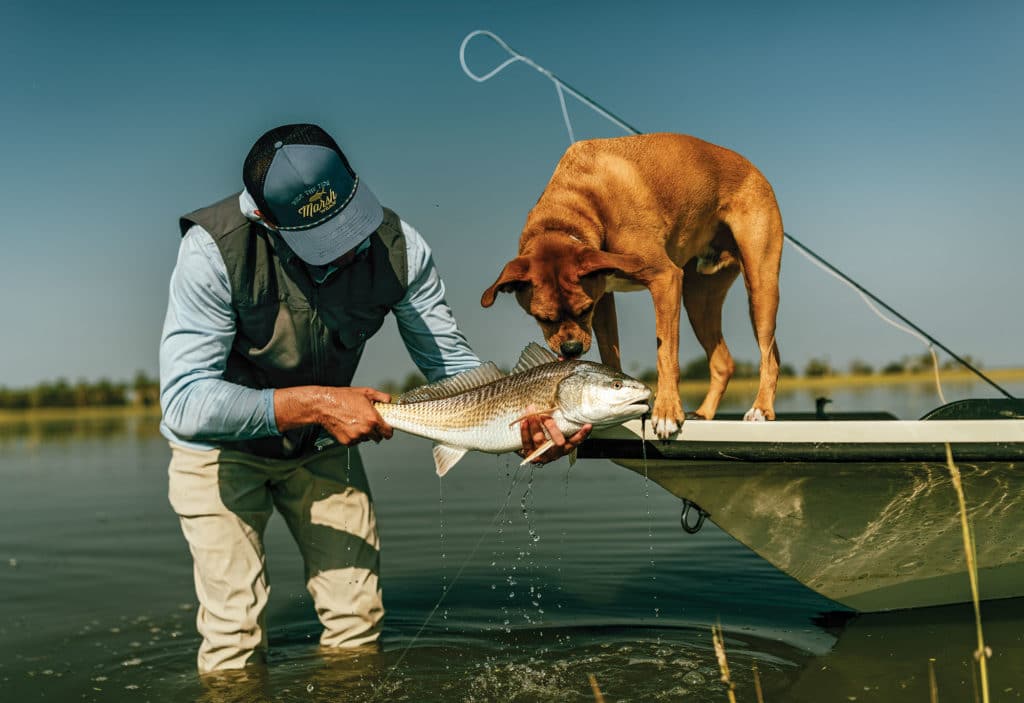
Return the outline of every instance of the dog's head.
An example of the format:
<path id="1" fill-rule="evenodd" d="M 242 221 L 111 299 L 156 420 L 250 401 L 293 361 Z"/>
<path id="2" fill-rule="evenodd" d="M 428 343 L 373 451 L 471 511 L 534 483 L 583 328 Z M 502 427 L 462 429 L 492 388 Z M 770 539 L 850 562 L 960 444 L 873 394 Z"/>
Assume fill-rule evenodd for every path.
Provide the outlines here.
<path id="1" fill-rule="evenodd" d="M 605 291 L 607 275 L 616 275 L 634 280 L 643 268 L 643 261 L 638 256 L 609 253 L 568 239 L 545 237 L 529 250 L 507 263 L 497 280 L 482 294 L 481 305 L 490 308 L 499 292 L 513 292 L 522 308 L 536 319 L 550 348 L 563 358 L 574 358 L 586 353 L 591 345 L 591 333 L 594 307 Z"/>

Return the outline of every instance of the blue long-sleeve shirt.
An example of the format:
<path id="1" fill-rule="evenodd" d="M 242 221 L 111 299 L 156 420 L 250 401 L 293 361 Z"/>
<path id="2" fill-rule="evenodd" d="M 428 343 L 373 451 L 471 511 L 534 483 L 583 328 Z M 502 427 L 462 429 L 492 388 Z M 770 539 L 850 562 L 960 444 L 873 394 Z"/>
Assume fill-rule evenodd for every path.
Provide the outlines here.
<path id="1" fill-rule="evenodd" d="M 209 232 L 195 224 L 183 237 L 170 283 L 168 307 L 160 345 L 161 433 L 175 444 L 200 449 L 213 449 L 219 441 L 237 441 L 279 434 L 273 407 L 273 389 L 252 389 L 222 379 L 236 330 L 236 325 L 226 265 Z M 475 367 L 481 363 L 462 334 L 445 299 L 445 288 L 433 261 L 429 247 L 416 230 L 402 220 L 407 252 L 408 276 L 406 296 L 393 308 L 400 334 L 411 357 L 430 382 Z M 239 204 L 244 214 L 252 208 L 244 192 Z"/>

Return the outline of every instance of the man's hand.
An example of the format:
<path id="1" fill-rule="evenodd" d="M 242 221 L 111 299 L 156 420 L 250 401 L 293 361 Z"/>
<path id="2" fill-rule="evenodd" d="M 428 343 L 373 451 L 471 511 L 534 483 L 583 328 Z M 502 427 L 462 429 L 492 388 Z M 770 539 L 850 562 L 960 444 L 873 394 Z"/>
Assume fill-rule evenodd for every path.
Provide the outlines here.
<path id="1" fill-rule="evenodd" d="M 284 431 L 311 424 L 319 424 L 343 445 L 352 446 L 367 440 L 378 442 L 392 437 L 393 429 L 378 413 L 372 402 L 390 402 L 390 395 L 368 387 L 332 387 L 308 386 L 276 390 L 274 394 L 275 415 L 279 430 Z"/>
<path id="2" fill-rule="evenodd" d="M 565 438 L 554 419 L 546 415 L 531 414 L 520 422 L 523 445 L 523 449 L 518 452 L 523 457 L 529 456 L 549 439 L 554 443 L 548 450 L 532 461 L 537 465 L 542 465 L 567 455 L 573 451 L 586 439 L 592 428 L 592 424 L 586 424 L 576 433 L 569 438 Z M 533 413 L 538 409 L 531 405 L 527 407 L 527 413 Z"/>
<path id="3" fill-rule="evenodd" d="M 318 423 L 343 445 L 352 446 L 368 439 L 378 442 L 392 437 L 393 428 L 385 422 L 373 405 L 373 402 L 390 402 L 390 395 L 371 388 L 360 387 L 326 388 L 319 404 L 321 416 Z"/>

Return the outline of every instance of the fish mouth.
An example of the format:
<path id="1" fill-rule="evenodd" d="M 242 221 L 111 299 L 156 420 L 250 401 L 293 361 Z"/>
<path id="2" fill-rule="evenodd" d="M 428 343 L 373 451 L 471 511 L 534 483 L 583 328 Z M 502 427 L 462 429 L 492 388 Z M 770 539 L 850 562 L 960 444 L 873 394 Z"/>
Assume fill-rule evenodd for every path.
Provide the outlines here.
<path id="1" fill-rule="evenodd" d="M 650 411 L 650 404 L 649 402 L 651 394 L 650 390 L 645 389 L 625 405 L 624 410 L 629 413 L 636 416 L 644 415 Z"/>

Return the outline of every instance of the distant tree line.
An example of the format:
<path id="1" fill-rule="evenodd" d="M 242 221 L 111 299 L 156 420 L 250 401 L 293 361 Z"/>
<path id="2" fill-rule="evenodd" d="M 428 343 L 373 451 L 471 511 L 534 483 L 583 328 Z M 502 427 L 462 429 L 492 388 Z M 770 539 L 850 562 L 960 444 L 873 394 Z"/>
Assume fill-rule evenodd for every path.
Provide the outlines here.
<path id="1" fill-rule="evenodd" d="M 821 357 L 812 358 L 803 366 L 802 375 L 807 378 L 818 378 L 839 375 L 844 373 L 855 376 L 892 375 L 932 371 L 932 358 L 930 352 L 916 356 L 906 356 L 897 361 L 890 362 L 877 369 L 872 365 L 859 359 L 852 360 L 845 369 L 836 369 L 827 358 Z M 680 379 L 686 381 L 710 380 L 710 373 L 706 357 L 698 356 L 680 366 Z M 379 385 L 380 390 L 397 395 L 427 383 L 420 372 L 411 372 L 402 381 L 388 380 Z M 759 378 L 758 363 L 736 360 L 733 379 Z M 631 373 L 640 380 L 653 386 L 657 380 L 657 371 L 653 368 Z M 780 365 L 780 377 L 796 377 L 800 375 L 792 364 L 784 363 Z M 941 365 L 942 370 L 958 369 L 959 363 L 950 359 Z M 980 369 L 980 361 L 965 355 L 965 360 Z"/>
<path id="2" fill-rule="evenodd" d="M 413 371 L 406 375 L 406 377 L 400 382 L 389 379 L 378 386 L 378 390 L 388 393 L 395 396 L 423 385 L 427 382 L 425 377 L 419 371 Z"/>
<path id="3" fill-rule="evenodd" d="M 872 365 L 859 359 L 852 360 L 845 369 L 835 368 L 825 356 L 812 358 L 803 366 L 802 375 L 807 378 L 818 378 L 839 375 L 844 373 L 855 376 L 892 375 L 926 372 L 931 371 L 934 366 L 930 352 L 915 356 L 906 356 L 897 361 L 890 362 L 877 369 Z M 680 366 L 680 379 L 686 381 L 709 380 L 710 373 L 706 357 L 699 356 Z M 758 364 L 748 361 L 735 361 L 734 379 L 758 378 Z M 657 369 L 648 368 L 635 375 L 640 380 L 653 385 L 657 379 Z M 783 363 L 780 367 L 780 377 L 797 377 L 798 373 L 791 364 Z M 960 367 L 959 363 L 951 359 L 940 365 L 942 370 L 956 369 Z M 965 360 L 980 370 L 981 366 L 979 361 L 969 356 L 964 356 Z"/>
<path id="4" fill-rule="evenodd" d="M 0 409 L 22 409 L 133 406 L 145 407 L 156 406 L 159 401 L 159 382 L 140 370 L 131 381 L 112 381 L 107 378 L 92 382 L 81 379 L 73 383 L 63 378 L 52 381 L 46 381 L 29 388 L 15 389 L 0 386 Z"/>
<path id="5" fill-rule="evenodd" d="M 845 372 L 855 376 L 890 375 L 930 372 L 934 366 L 932 355 L 926 352 L 915 356 L 905 356 L 898 360 L 885 364 L 878 369 L 868 363 L 858 359 L 851 361 Z M 827 358 L 811 358 L 804 367 L 804 376 L 810 378 L 816 378 L 836 375 L 844 372 L 834 368 Z M 959 362 L 949 359 L 939 365 L 941 370 L 953 370 L 961 368 Z M 964 355 L 963 359 L 976 368 L 981 369 L 983 364 L 969 355 Z"/>

